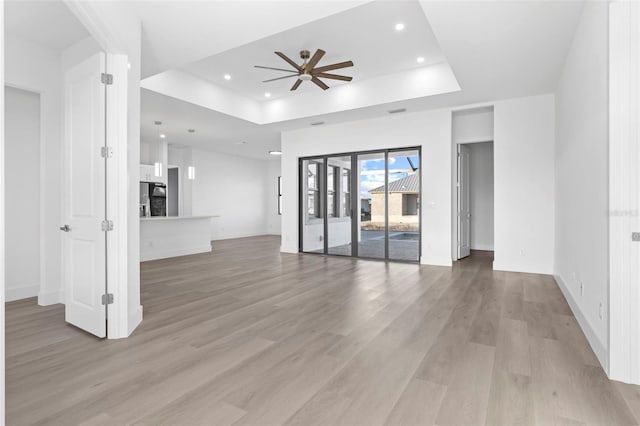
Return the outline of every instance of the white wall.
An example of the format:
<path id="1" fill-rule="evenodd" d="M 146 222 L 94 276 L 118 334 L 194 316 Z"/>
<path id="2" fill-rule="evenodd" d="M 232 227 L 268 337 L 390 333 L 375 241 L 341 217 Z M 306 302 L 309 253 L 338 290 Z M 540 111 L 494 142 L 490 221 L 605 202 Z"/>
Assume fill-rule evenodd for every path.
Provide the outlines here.
<path id="1" fill-rule="evenodd" d="M 267 234 L 267 222 L 265 214 L 265 207 L 268 195 L 265 190 L 266 178 L 268 174 L 268 162 L 194 149 L 192 153 L 193 157 L 193 164 L 196 168 L 196 178 L 192 183 L 192 197 L 193 215 L 220 215 L 212 220 L 211 239 L 216 240 Z M 271 185 L 275 189 L 275 181 Z"/>
<path id="2" fill-rule="evenodd" d="M 7 301 L 36 296 L 40 289 L 40 96 L 36 93 L 6 87 L 5 92 L 5 176 L 6 180 L 5 193 L 6 208 L 5 213 L 6 230 L 5 235 L 6 260 L 5 279 L 5 296 Z"/>
<path id="3" fill-rule="evenodd" d="M 267 162 L 267 175 L 265 181 L 265 189 L 264 191 L 266 195 L 265 212 L 266 220 L 266 234 L 281 235 L 281 220 L 282 216 L 278 214 L 277 209 L 278 194 L 277 191 L 277 184 L 278 176 L 281 176 L 281 161 L 279 160 L 272 160 Z"/>
<path id="4" fill-rule="evenodd" d="M 283 132 L 282 137 L 282 169 L 285 193 L 282 226 L 282 252 L 298 253 L 298 158 L 309 156 L 399 147 L 421 146 L 423 172 L 421 176 L 423 189 L 422 216 L 422 263 L 447 266 L 451 265 L 451 189 L 450 185 L 451 169 L 451 114 L 449 110 L 435 110 L 401 114 L 382 118 Z"/>
<path id="5" fill-rule="evenodd" d="M 552 274 L 554 253 L 554 95 L 543 95 L 496 102 L 494 106 L 494 209 L 495 221 L 494 244 L 494 269 L 500 270 Z"/>
<path id="6" fill-rule="evenodd" d="M 551 274 L 553 270 L 554 200 L 554 99 L 553 94 L 495 102 L 494 107 L 494 211 L 495 219 L 494 244 L 496 269 Z M 282 165 L 286 194 L 295 194 L 285 198 L 285 213 L 283 217 L 282 250 L 288 252 L 298 252 L 297 189 L 298 157 L 393 147 L 422 145 L 423 171 L 422 177 L 423 199 L 422 219 L 423 241 L 421 264 L 451 265 L 452 239 L 452 134 L 451 110 L 432 110 L 316 128 L 282 132 Z"/>
<path id="7" fill-rule="evenodd" d="M 494 134 L 494 126 L 493 107 L 487 107 L 473 108 L 453 111 L 453 122 L 452 139 L 454 144 L 485 142 L 492 141 Z"/>
<path id="8" fill-rule="evenodd" d="M 604 2 L 587 2 L 585 6 L 558 85 L 556 96 L 555 203 L 556 207 L 555 264 L 554 273 L 602 365 L 606 366 L 606 352 L 608 344 L 607 316 L 608 284 L 608 118 L 608 4 Z M 605 311 L 602 319 L 598 316 L 601 302 Z M 583 285 L 583 295 L 580 291 L 581 281 Z"/>
<path id="9" fill-rule="evenodd" d="M 38 296 L 38 304 L 45 305 L 62 302 L 64 298 L 61 289 L 61 238 L 59 228 L 61 221 L 61 202 L 62 168 L 61 162 L 62 142 L 62 87 L 61 66 L 59 52 L 7 35 L 5 39 L 5 81 L 6 85 L 40 93 L 40 158 L 33 161 L 41 161 L 40 176 L 40 186 L 42 190 L 40 198 L 41 212 L 39 221 L 41 232 L 40 290 Z"/>
<path id="10" fill-rule="evenodd" d="M 493 142 L 484 142 L 482 143 L 472 143 L 467 145 L 470 151 L 470 196 L 471 228 L 471 249 L 476 250 L 494 250 L 494 199 Z"/>

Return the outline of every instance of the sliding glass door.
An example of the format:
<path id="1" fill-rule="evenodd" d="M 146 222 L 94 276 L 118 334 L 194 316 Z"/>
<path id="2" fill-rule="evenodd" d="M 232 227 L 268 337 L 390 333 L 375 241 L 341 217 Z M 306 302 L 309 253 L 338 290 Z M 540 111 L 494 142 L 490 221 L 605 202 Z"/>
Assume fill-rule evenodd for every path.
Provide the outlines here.
<path id="1" fill-rule="evenodd" d="M 325 234 L 324 223 L 324 206 L 322 192 L 324 185 L 324 158 L 312 158 L 303 160 L 300 165 L 301 197 L 304 201 L 301 205 L 301 249 L 303 252 L 320 253 L 325 253 L 324 234 Z"/>
<path id="2" fill-rule="evenodd" d="M 358 171 L 360 188 L 359 193 L 360 213 L 357 237 L 358 241 L 358 251 L 357 256 L 366 258 L 381 259 L 386 259 L 386 211 L 385 186 L 386 152 L 374 152 L 376 153 L 357 154 Z"/>
<path id="3" fill-rule="evenodd" d="M 388 232 L 388 258 L 392 260 L 415 261 L 419 260 L 420 226 L 420 172 L 419 168 L 420 159 L 418 150 L 401 150 L 389 152 L 388 159 L 389 163 L 388 172 L 387 196 L 388 214 L 387 228 Z"/>
<path id="4" fill-rule="evenodd" d="M 304 252 L 378 259 L 417 262 L 420 256 L 420 148 L 407 148 L 304 158 L 300 160 L 300 250 Z"/>
<path id="5" fill-rule="evenodd" d="M 351 170 L 352 172 L 351 156 L 335 156 L 327 158 L 326 170 L 327 182 L 326 190 L 327 208 L 327 254 L 350 256 L 352 255 L 352 231 L 351 186 Z"/>

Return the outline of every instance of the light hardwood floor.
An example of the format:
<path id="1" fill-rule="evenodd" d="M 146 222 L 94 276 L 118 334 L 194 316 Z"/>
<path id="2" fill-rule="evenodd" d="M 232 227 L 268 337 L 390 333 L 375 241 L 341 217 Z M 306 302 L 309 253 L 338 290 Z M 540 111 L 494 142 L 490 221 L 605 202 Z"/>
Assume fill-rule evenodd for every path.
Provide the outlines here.
<path id="1" fill-rule="evenodd" d="M 54 424 L 299 425 L 394 425 L 637 424 L 640 417 L 640 387 L 617 384 L 607 379 L 556 284 L 550 276 L 491 271 L 491 257 L 481 252 L 448 268 L 279 253 L 279 237 L 260 237 L 216 242 L 213 253 L 142 263 L 143 323 L 128 340 L 99 340 L 65 324 L 62 306 L 38 307 L 34 299 L 6 304 L 6 404 L 8 425 Z"/>

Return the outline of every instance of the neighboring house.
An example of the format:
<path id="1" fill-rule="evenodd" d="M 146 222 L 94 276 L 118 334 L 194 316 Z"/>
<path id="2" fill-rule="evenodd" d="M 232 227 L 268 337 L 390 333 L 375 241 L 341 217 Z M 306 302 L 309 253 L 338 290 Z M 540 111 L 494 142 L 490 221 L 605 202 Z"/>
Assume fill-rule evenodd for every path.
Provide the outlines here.
<path id="1" fill-rule="evenodd" d="M 420 176 L 419 171 L 404 178 L 389 183 L 389 200 L 388 204 L 389 210 L 389 223 L 418 223 L 419 219 L 419 202 Z M 386 186 L 384 185 L 369 191 L 372 195 L 371 206 L 371 222 L 385 222 L 385 192 Z"/>
<path id="2" fill-rule="evenodd" d="M 361 220 L 364 221 L 370 221 L 371 217 L 371 199 L 367 198 L 361 198 L 360 203 L 361 201 Z"/>

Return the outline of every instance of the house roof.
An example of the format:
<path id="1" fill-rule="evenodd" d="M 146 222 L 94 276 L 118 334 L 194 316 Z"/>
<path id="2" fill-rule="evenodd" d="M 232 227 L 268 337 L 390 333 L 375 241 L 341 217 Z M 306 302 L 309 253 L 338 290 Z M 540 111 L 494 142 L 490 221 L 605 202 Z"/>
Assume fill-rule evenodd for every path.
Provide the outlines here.
<path id="1" fill-rule="evenodd" d="M 418 193 L 420 186 L 420 175 L 417 170 L 415 173 L 406 177 L 389 183 L 389 192 L 391 193 L 395 192 L 408 193 Z M 385 192 L 385 185 L 378 187 L 373 189 L 368 192 L 372 193 L 381 193 Z"/>

